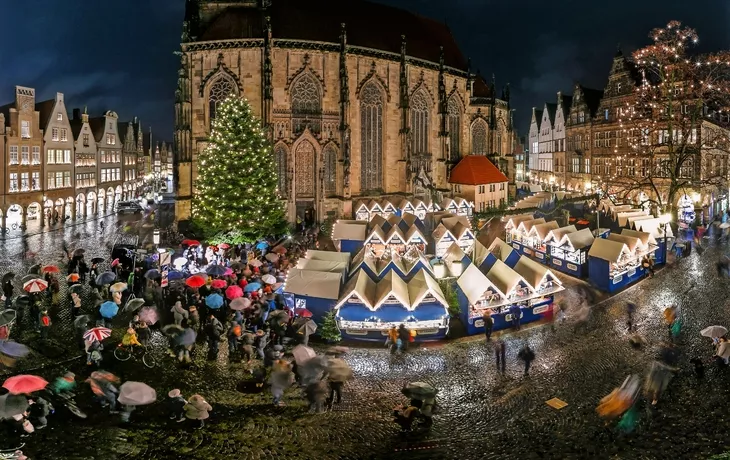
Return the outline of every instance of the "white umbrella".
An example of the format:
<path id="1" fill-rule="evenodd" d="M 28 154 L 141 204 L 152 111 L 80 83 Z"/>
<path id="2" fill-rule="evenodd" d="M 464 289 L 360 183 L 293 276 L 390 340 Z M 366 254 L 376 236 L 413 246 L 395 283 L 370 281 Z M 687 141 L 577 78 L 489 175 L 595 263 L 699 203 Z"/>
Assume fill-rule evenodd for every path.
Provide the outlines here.
<path id="1" fill-rule="evenodd" d="M 120 386 L 120 391 L 118 399 L 118 402 L 122 404 L 134 406 L 152 404 L 156 399 L 156 394 L 155 390 L 146 384 L 141 382 L 127 381 Z"/>
<path id="2" fill-rule="evenodd" d="M 248 265 L 252 266 L 253 267 L 259 267 L 263 264 L 262 263 L 261 261 L 257 259 L 253 259 L 253 260 L 248 261 Z"/>
<path id="3" fill-rule="evenodd" d="M 718 338 L 726 335 L 728 331 L 725 327 L 717 325 L 713 325 L 706 328 L 700 331 L 700 335 L 711 338 Z"/>
<path id="4" fill-rule="evenodd" d="M 184 257 L 178 257 L 173 261 L 173 265 L 178 268 L 181 267 L 185 266 L 188 262 L 188 259 Z"/>
<path id="5" fill-rule="evenodd" d="M 718 348 L 716 355 L 722 357 L 723 359 L 727 359 L 730 358 L 730 342 L 721 342 Z"/>
<path id="6" fill-rule="evenodd" d="M 266 254 L 265 258 L 271 262 L 275 262 L 279 259 L 279 255 L 276 253 L 272 253 L 274 252 Z"/>
<path id="7" fill-rule="evenodd" d="M 315 357 L 316 355 L 315 351 L 311 348 L 303 345 L 298 345 L 292 349 L 292 354 L 296 360 L 297 365 L 302 365 L 309 360 Z"/>
<path id="8" fill-rule="evenodd" d="M 719 226 L 721 229 L 725 229 L 730 228 L 730 222 L 726 222 L 724 223 L 723 223 Z"/>
<path id="9" fill-rule="evenodd" d="M 273 275 L 269 274 L 265 274 L 261 279 L 264 283 L 269 284 L 275 284 L 277 281 L 275 277 Z"/>

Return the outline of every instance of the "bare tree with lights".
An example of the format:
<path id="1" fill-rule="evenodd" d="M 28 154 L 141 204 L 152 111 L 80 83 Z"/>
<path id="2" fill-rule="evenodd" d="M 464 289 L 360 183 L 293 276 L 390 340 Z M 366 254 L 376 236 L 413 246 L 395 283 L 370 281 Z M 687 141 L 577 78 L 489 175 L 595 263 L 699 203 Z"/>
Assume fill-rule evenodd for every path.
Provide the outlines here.
<path id="1" fill-rule="evenodd" d="M 698 200 L 702 194 L 727 192 L 730 146 L 729 140 L 730 112 L 730 51 L 692 56 L 690 51 L 698 42 L 698 34 L 693 30 L 673 20 L 666 27 L 652 30 L 650 34 L 653 43 L 633 52 L 633 60 L 640 77 L 634 94 L 618 112 L 621 131 L 629 146 L 625 153 L 614 150 L 615 156 L 609 160 L 611 175 L 604 177 L 603 188 L 608 194 L 624 199 L 644 193 L 641 205 L 650 203 L 663 210 L 673 212 L 679 198 L 687 194 Z"/>

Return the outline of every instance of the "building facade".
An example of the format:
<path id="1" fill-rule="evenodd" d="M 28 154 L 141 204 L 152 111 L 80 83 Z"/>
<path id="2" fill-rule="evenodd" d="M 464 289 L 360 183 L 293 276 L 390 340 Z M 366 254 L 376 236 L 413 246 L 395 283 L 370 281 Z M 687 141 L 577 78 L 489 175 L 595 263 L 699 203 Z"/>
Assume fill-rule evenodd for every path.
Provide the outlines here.
<path id="1" fill-rule="evenodd" d="M 89 122 L 89 116 L 85 109 L 83 114 L 79 109 L 74 109 L 71 125 L 74 140 L 75 162 L 75 190 L 77 203 L 81 200 L 83 213 L 77 213 L 78 216 L 88 217 L 97 213 L 99 209 L 97 182 L 97 175 L 98 149 Z"/>
<path id="2" fill-rule="evenodd" d="M 175 112 L 176 122 L 174 145 L 176 156 L 177 219 L 188 220 L 200 153 L 206 146 L 217 105 L 229 95 L 245 96 L 271 136 L 279 175 L 279 193 L 286 202 L 289 220 L 299 217 L 319 220 L 329 216 L 351 216 L 353 200 L 392 194 L 427 196 L 431 187 L 448 193 L 448 173 L 464 154 L 511 155 L 513 141 L 508 89 L 501 99 L 496 97 L 495 85 L 471 73 L 449 30 L 443 25 L 394 8 L 358 0 L 344 4 L 330 0 L 305 5 L 294 0 L 222 2 L 204 0 L 187 3 Z"/>
<path id="3" fill-rule="evenodd" d="M 77 210 L 74 189 L 74 139 L 67 111 L 62 93 L 57 93 L 56 98 L 36 104 L 44 140 L 41 155 L 43 163 L 43 171 L 42 176 L 45 183 L 43 209 L 44 218 L 55 222 L 74 218 Z"/>
<path id="4" fill-rule="evenodd" d="M 118 123 L 118 115 L 112 111 L 108 111 L 101 117 L 90 118 L 89 122 L 98 149 L 97 176 L 98 191 L 97 198 L 101 206 L 105 207 L 107 211 L 112 209 L 115 202 L 121 200 L 123 193 L 123 141 L 119 138 Z"/>

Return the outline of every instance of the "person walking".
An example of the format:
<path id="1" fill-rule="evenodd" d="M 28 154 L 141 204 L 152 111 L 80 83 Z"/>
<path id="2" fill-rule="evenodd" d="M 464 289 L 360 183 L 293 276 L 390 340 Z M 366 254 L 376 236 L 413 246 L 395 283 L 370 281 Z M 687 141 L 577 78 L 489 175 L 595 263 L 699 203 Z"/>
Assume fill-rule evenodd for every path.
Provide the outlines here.
<path id="1" fill-rule="evenodd" d="M 209 418 L 209 411 L 212 411 L 212 407 L 200 394 L 196 394 L 191 396 L 187 403 L 183 408 L 185 412 L 185 417 L 194 422 L 196 429 L 204 428 L 205 420 Z"/>
<path id="2" fill-rule="evenodd" d="M 504 375 L 506 364 L 506 343 L 502 340 L 498 340 L 495 344 L 494 350 L 495 352 L 496 365 L 498 370 Z"/>
<path id="3" fill-rule="evenodd" d="M 628 302 L 627 305 L 627 326 L 628 332 L 632 332 L 634 328 L 633 326 L 633 322 L 634 314 L 636 310 L 636 305 L 632 302 Z"/>
<path id="4" fill-rule="evenodd" d="M 179 389 L 173 389 L 168 393 L 168 397 L 166 401 L 166 405 L 168 410 L 170 420 L 176 420 L 177 422 L 181 422 L 185 420 L 185 412 L 184 408 L 189 403 L 184 398 L 181 393 Z"/>
<path id="5" fill-rule="evenodd" d="M 209 315 L 208 321 L 205 328 L 206 338 L 208 345 L 208 360 L 216 360 L 218 355 L 220 340 L 224 331 L 224 329 L 222 325 L 215 316 L 215 314 L 211 312 Z"/>
<path id="6" fill-rule="evenodd" d="M 47 310 L 44 308 L 39 315 L 39 319 L 40 335 L 41 340 L 46 340 L 48 337 L 48 335 L 52 322 Z"/>
<path id="7" fill-rule="evenodd" d="M 171 310 L 169 310 L 173 313 L 174 319 L 174 323 L 178 326 L 182 325 L 183 320 L 187 320 L 189 316 L 189 312 L 183 307 L 181 301 L 176 301 Z"/>
<path id="8" fill-rule="evenodd" d="M 490 309 L 486 309 L 482 317 L 484 323 L 486 342 L 490 342 L 493 329 L 494 325 L 494 321 L 492 318 L 492 313 Z"/>
<path id="9" fill-rule="evenodd" d="M 283 360 L 279 360 L 274 363 L 270 378 L 270 384 L 273 401 L 274 406 L 281 406 L 286 405 L 282 400 L 285 390 L 291 386 L 294 382 L 294 375 L 291 369 L 291 365 L 287 362 Z"/>
<path id="10" fill-rule="evenodd" d="M 401 341 L 400 348 L 402 352 L 407 352 L 409 342 L 411 337 L 410 332 L 404 325 L 405 324 L 400 324 L 398 330 L 398 337 Z"/>
<path id="11" fill-rule="evenodd" d="M 3 283 L 2 287 L 4 299 L 5 308 L 11 308 L 14 288 L 11 278 L 7 278 Z"/>
<path id="12" fill-rule="evenodd" d="M 524 362 L 524 376 L 528 376 L 531 363 L 535 358 L 535 355 L 527 343 L 522 348 L 518 353 L 518 358 Z"/>
<path id="13" fill-rule="evenodd" d="M 54 409 L 52 405 L 42 397 L 38 396 L 28 401 L 30 405 L 28 411 L 28 416 L 35 429 L 44 429 L 47 425 L 47 417 Z"/>

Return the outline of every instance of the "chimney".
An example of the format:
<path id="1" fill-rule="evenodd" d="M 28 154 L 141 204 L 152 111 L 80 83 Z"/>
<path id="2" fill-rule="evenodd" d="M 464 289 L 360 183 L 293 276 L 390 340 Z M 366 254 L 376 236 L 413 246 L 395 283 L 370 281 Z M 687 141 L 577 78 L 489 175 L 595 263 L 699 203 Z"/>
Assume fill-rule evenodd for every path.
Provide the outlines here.
<path id="1" fill-rule="evenodd" d="M 80 120 L 81 118 L 81 112 L 80 108 L 74 108 L 72 112 L 73 114 L 73 120 Z"/>

